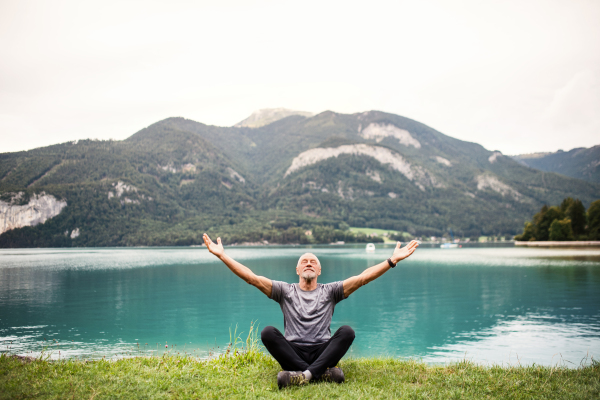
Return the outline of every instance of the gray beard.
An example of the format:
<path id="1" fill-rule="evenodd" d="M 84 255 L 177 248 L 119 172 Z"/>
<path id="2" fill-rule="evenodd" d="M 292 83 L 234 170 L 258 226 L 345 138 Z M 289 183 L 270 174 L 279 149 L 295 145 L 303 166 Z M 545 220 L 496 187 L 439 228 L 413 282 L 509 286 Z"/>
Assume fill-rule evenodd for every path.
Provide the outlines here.
<path id="1" fill-rule="evenodd" d="M 315 273 L 307 272 L 306 273 L 302 273 L 301 278 L 308 282 L 309 283 L 316 278 L 316 274 Z"/>

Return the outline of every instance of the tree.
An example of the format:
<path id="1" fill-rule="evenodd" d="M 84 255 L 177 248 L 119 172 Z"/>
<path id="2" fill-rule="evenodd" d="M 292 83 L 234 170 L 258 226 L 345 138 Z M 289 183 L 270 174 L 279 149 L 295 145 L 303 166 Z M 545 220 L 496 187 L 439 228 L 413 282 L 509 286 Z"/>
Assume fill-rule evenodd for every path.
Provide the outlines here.
<path id="1" fill-rule="evenodd" d="M 589 240 L 600 240 L 600 200 L 595 200 L 590 206 L 587 213 L 588 220 L 588 224 Z"/>
<path id="2" fill-rule="evenodd" d="M 556 206 L 549 207 L 545 204 L 538 213 L 534 215 L 533 220 L 525 223 L 523 234 L 515 236 L 515 240 L 519 241 L 574 240 L 600 240 L 600 200 L 593 202 L 588 210 L 586 216 L 584 205 L 579 199 L 575 199 L 568 197 L 563 200 L 560 207 Z M 585 234 L 589 231 L 589 235 Z"/>
<path id="3" fill-rule="evenodd" d="M 519 235 L 517 235 L 513 238 L 517 241 L 532 241 L 536 240 L 534 233 L 535 225 L 531 222 L 526 222 L 525 225 L 523 234 Z"/>
<path id="4" fill-rule="evenodd" d="M 564 214 L 561 209 L 557 206 L 547 207 L 549 206 L 544 205 L 539 213 L 534 216 L 534 227 L 535 225 L 534 234 L 535 240 L 541 241 L 545 241 L 549 240 L 549 230 L 551 225 L 554 220 L 560 220 L 564 219 Z"/>
<path id="5" fill-rule="evenodd" d="M 566 213 L 568 208 L 572 205 L 574 201 L 573 198 L 569 197 L 566 197 L 561 203 L 560 207 L 562 212 L 565 213 Z"/>
<path id="6" fill-rule="evenodd" d="M 573 232 L 571 226 L 572 220 L 565 218 L 561 220 L 555 219 L 551 224 L 549 230 L 549 239 L 552 241 L 569 241 L 574 240 Z"/>
<path id="7" fill-rule="evenodd" d="M 561 210 L 565 215 L 565 216 L 571 220 L 571 227 L 575 238 L 578 238 L 586 233 L 586 227 L 587 221 L 585 208 L 582 202 L 578 199 L 573 199 L 569 197 L 564 200 L 561 205 Z"/>

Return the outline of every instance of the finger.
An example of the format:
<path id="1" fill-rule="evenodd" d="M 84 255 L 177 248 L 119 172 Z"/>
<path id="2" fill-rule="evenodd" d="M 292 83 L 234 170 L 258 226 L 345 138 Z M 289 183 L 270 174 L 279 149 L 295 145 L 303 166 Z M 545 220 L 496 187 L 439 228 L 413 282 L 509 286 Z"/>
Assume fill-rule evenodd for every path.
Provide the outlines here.
<path id="1" fill-rule="evenodd" d="M 206 245 L 208 246 L 213 243 L 209 236 L 205 233 L 203 236 L 203 238 L 205 242 Z"/>
<path id="2" fill-rule="evenodd" d="M 401 243 L 402 242 L 398 241 L 396 246 L 396 250 L 397 249 L 401 248 Z"/>
<path id="3" fill-rule="evenodd" d="M 217 239 L 217 243 L 218 245 L 222 245 L 221 240 L 221 239 L 219 236 Z"/>

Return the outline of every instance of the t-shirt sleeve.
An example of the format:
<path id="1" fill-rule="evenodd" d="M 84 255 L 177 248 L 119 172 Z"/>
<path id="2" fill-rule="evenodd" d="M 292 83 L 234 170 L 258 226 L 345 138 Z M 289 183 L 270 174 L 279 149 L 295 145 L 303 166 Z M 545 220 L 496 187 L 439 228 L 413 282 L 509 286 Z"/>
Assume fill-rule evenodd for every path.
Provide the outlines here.
<path id="1" fill-rule="evenodd" d="M 272 282 L 271 299 L 279 303 L 280 303 L 283 298 L 284 291 L 284 287 L 286 283 L 280 281 L 272 280 Z"/>
<path id="2" fill-rule="evenodd" d="M 343 282 L 344 281 L 338 281 L 330 284 L 328 285 L 331 285 L 331 294 L 332 298 L 336 304 L 341 301 L 345 299 L 344 295 Z"/>

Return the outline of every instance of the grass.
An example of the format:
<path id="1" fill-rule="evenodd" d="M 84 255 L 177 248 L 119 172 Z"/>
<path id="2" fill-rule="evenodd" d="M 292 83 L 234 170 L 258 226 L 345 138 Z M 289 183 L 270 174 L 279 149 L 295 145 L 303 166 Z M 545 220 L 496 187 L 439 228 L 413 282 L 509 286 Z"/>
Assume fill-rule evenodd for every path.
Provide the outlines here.
<path id="1" fill-rule="evenodd" d="M 368 236 L 374 233 L 378 236 L 383 238 L 385 243 L 397 243 L 389 238 L 387 234 L 398 234 L 403 235 L 401 234 L 409 235 L 406 237 L 410 237 L 409 233 L 398 231 L 372 228 L 354 227 L 350 227 L 349 230 L 355 234 L 362 233 Z"/>
<path id="2" fill-rule="evenodd" d="M 182 399 L 211 398 L 287 398 L 428 399 L 595 399 L 600 398 L 600 363 L 592 359 L 590 366 L 571 369 L 564 367 L 520 366 L 516 367 L 480 366 L 468 361 L 445 366 L 431 366 L 418 361 L 387 358 L 346 359 L 339 364 L 346 374 L 346 382 L 342 385 L 321 382 L 279 390 L 275 379 L 280 367 L 272 357 L 260 350 L 257 334 L 258 330 L 252 323 L 247 339 L 242 341 L 236 330 L 230 333 L 230 345 L 223 353 L 208 360 L 166 353 L 161 356 L 139 357 L 116 360 L 75 360 L 49 361 L 48 353 L 37 359 L 12 356 L 5 354 L 0 355 L 0 399 L 116 399 L 120 398 L 151 399 L 173 398 Z"/>
<path id="3" fill-rule="evenodd" d="M 371 228 L 355 227 L 351 227 L 348 229 L 354 233 L 364 233 L 365 235 L 369 235 L 373 233 L 375 233 L 379 236 L 390 233 L 393 234 L 399 234 L 403 233 L 399 231 Z"/>
<path id="4" fill-rule="evenodd" d="M 276 375 L 280 368 L 273 358 L 255 348 L 244 351 L 234 350 L 213 359 L 203 361 L 190 357 L 169 355 L 123 359 L 116 361 L 99 360 L 95 361 L 69 360 L 63 361 L 25 360 L 3 354 L 0 358 L 0 399 L 20 399 L 29 398 L 52 399 L 56 398 L 95 399 L 130 398 L 342 398 L 455 399 L 594 399 L 600 398 L 600 363 L 593 361 L 591 366 L 575 369 L 534 366 L 528 367 L 485 367 L 466 362 L 445 366 L 429 366 L 418 361 L 391 359 L 347 359 L 339 363 L 346 375 L 346 383 L 340 385 L 331 383 L 312 383 L 303 387 L 292 387 L 279 391 L 276 384 Z"/>

